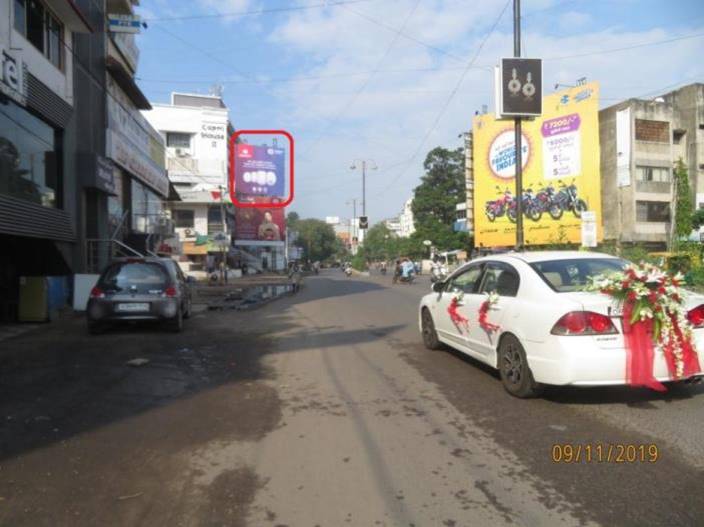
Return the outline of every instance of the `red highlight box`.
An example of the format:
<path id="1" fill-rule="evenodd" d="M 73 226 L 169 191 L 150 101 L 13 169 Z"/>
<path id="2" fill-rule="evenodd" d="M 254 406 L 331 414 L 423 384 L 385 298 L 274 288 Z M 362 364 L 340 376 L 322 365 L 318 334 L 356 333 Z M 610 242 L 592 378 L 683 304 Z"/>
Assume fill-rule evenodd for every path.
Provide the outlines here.
<path id="1" fill-rule="evenodd" d="M 284 208 L 290 204 L 294 198 L 294 140 L 291 134 L 283 130 L 241 130 L 233 133 L 229 139 L 229 187 L 230 199 L 235 207 L 248 208 Z M 236 176 L 235 147 L 237 138 L 241 135 L 280 135 L 285 137 L 289 144 L 289 194 L 286 200 L 281 200 L 275 197 L 275 200 L 263 202 L 244 202 L 238 201 L 236 194 Z"/>

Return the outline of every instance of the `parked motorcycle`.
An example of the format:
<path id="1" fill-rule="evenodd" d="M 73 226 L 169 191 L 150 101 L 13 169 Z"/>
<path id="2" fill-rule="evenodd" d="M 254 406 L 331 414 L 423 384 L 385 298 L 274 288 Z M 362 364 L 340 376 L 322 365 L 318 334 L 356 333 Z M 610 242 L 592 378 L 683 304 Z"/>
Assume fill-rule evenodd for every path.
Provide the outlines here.
<path id="1" fill-rule="evenodd" d="M 445 265 L 435 265 L 431 268 L 430 277 L 431 283 L 440 282 L 444 281 L 448 275 L 448 271 Z"/>
<path id="2" fill-rule="evenodd" d="M 560 190 L 556 195 L 555 200 L 563 211 L 570 210 L 577 218 L 581 218 L 581 214 L 588 209 L 586 202 L 582 199 L 578 198 L 578 191 L 573 179 L 573 182 L 569 185 L 559 182 L 560 186 Z"/>

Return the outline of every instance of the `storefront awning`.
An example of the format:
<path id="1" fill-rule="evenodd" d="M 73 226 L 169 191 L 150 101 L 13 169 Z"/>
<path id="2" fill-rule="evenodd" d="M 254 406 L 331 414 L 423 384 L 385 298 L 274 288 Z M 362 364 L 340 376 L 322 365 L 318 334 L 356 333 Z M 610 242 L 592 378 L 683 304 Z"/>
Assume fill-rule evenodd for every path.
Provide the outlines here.
<path id="1" fill-rule="evenodd" d="M 131 74 L 119 61 L 109 55 L 106 59 L 106 68 L 120 87 L 135 105 L 139 110 L 149 110 L 153 108 L 146 97 L 135 82 Z"/>

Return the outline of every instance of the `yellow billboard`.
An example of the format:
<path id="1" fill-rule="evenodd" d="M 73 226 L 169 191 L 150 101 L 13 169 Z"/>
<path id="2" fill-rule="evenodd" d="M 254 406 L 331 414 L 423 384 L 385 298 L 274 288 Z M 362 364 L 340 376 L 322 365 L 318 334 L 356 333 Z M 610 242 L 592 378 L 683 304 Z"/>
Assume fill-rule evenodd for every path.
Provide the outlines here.
<path id="1" fill-rule="evenodd" d="M 598 105 L 599 83 L 590 83 L 543 97 L 543 115 L 538 119 L 522 121 L 523 213 L 524 241 L 528 245 L 568 242 L 579 243 L 581 239 L 582 212 L 591 210 L 596 218 L 597 240 L 603 240 L 601 212 Z M 513 120 L 497 120 L 493 115 L 485 114 L 473 118 L 474 196 L 474 238 L 476 247 L 514 246 L 515 242 L 516 203 L 515 190 L 515 136 Z"/>

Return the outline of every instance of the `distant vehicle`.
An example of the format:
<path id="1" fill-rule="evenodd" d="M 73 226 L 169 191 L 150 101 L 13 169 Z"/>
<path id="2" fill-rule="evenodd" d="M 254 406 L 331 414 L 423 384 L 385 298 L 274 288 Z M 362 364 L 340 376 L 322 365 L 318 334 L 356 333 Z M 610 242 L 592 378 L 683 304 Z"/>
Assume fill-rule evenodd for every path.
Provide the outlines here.
<path id="1" fill-rule="evenodd" d="M 127 321 L 153 321 L 164 322 L 172 331 L 179 332 L 183 329 L 183 320 L 191 315 L 192 301 L 190 285 L 195 279 L 185 276 L 176 262 L 170 258 L 122 258 L 114 261 L 104 270 L 90 294 L 86 312 L 89 333 L 97 333 L 109 324 Z"/>
<path id="2" fill-rule="evenodd" d="M 444 343 L 499 370 L 504 387 L 511 394 L 518 397 L 537 396 L 543 384 L 586 386 L 621 385 L 626 383 L 626 352 L 619 310 L 611 297 L 600 293 L 580 290 L 589 277 L 621 269 L 630 262 L 607 254 L 576 251 L 545 251 L 494 255 L 476 259 L 458 269 L 446 281 L 433 283 L 433 292 L 422 298 L 419 307 L 419 325 L 425 347 L 436 350 Z M 693 330 L 697 350 L 704 350 L 704 296 L 688 292 L 685 301 L 692 320 L 700 320 Z M 488 322 L 497 325 L 496 331 L 487 331 L 478 324 L 480 308 L 488 298 L 487 293 L 498 294 L 498 300 L 488 311 Z M 672 381 L 664 357 L 661 353 L 656 357 L 653 374 L 659 382 Z M 466 325 L 455 323 L 448 309 L 457 293 L 462 293 L 463 297 L 455 312 L 468 321 Z"/>

